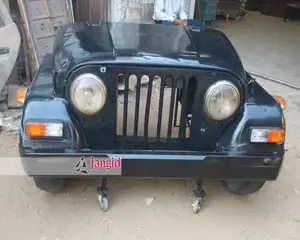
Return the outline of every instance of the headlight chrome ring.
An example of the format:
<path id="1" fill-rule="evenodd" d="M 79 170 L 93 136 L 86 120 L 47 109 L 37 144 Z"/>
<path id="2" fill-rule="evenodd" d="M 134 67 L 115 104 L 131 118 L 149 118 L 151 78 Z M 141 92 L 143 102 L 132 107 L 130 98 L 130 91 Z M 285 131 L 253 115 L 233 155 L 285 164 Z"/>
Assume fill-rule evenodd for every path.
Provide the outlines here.
<path id="1" fill-rule="evenodd" d="M 102 109 L 106 102 L 107 98 L 107 90 L 105 85 L 103 81 L 97 76 L 93 74 L 89 73 L 85 73 L 75 78 L 70 88 L 70 95 L 72 103 L 76 109 L 83 113 L 87 115 L 92 115 L 98 112 Z"/>
<path id="2" fill-rule="evenodd" d="M 215 83 L 209 87 L 205 95 L 204 100 L 204 108 L 205 112 L 211 119 L 216 120 L 223 120 L 227 119 L 235 113 L 238 108 L 240 104 L 240 94 L 237 88 L 234 84 L 226 80 L 222 80 Z"/>

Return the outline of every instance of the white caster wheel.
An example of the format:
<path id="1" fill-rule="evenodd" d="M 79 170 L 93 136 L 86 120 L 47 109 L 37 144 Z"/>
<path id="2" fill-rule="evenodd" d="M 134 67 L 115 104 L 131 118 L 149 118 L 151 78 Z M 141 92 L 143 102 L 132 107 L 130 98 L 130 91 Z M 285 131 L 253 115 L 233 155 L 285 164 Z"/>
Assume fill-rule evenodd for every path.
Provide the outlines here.
<path id="1" fill-rule="evenodd" d="M 108 209 L 108 200 L 107 198 L 100 195 L 98 195 L 98 200 L 100 208 L 100 209 L 102 212 L 106 212 Z"/>
<path id="2" fill-rule="evenodd" d="M 194 201 L 192 205 L 193 214 L 194 213 L 196 214 L 200 211 L 201 207 L 201 199 L 198 199 L 194 200 Z"/>

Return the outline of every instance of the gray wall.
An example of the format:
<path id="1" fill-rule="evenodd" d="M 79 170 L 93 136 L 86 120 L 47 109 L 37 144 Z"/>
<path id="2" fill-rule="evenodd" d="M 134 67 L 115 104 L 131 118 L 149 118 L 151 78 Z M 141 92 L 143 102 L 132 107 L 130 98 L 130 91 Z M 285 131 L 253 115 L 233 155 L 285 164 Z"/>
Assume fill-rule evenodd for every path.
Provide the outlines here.
<path id="1" fill-rule="evenodd" d="M 126 21 L 136 21 L 145 22 L 151 20 L 153 13 L 154 1 L 156 0 L 111 0 L 110 5 L 111 3 L 111 16 L 110 14 L 111 21 L 119 22 L 119 21 L 123 22 Z M 187 11 L 191 19 L 193 16 L 194 11 L 189 9 L 194 9 L 194 4 L 195 0 L 184 0 L 186 1 Z"/>

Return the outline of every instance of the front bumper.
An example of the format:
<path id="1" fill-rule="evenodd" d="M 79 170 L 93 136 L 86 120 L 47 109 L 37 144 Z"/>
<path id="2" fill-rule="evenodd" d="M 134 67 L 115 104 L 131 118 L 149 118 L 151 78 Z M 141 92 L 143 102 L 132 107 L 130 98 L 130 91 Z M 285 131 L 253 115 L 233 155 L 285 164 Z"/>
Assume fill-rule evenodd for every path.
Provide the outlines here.
<path id="1" fill-rule="evenodd" d="M 19 146 L 19 151 L 22 161 L 23 168 L 28 176 L 41 175 L 36 173 L 36 169 L 42 169 L 44 173 L 54 171 L 55 175 L 73 177 L 95 176 L 96 174 L 86 175 L 78 174 L 72 170 L 67 175 L 59 171 L 63 169 L 75 167 L 77 161 L 83 156 L 88 157 L 93 156 L 96 158 L 106 157 L 111 159 L 121 157 L 121 173 L 116 175 L 123 177 L 156 178 L 187 178 L 210 179 L 260 180 L 266 181 L 269 180 L 275 180 L 279 174 L 283 159 L 282 157 L 252 156 L 241 156 L 218 153 L 202 154 L 196 153 L 188 154 L 184 153 L 144 152 L 127 152 L 127 154 L 115 152 L 108 153 L 94 152 L 89 152 L 78 150 L 62 150 L 47 152 L 28 150 L 28 151 Z M 111 174 L 97 174 L 96 176 L 107 176 Z M 49 160 L 50 155 L 52 157 L 50 162 Z"/>

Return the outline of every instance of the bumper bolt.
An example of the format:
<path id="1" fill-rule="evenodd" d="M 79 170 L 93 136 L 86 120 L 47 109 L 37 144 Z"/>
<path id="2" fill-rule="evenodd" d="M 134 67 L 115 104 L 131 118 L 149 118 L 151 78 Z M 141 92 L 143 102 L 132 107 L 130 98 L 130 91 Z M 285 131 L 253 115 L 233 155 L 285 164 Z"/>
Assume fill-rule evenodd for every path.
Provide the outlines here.
<path id="1" fill-rule="evenodd" d="M 267 164 L 271 162 L 271 159 L 269 158 L 265 158 L 264 161 L 265 164 Z"/>

